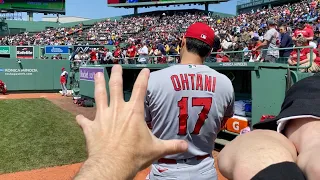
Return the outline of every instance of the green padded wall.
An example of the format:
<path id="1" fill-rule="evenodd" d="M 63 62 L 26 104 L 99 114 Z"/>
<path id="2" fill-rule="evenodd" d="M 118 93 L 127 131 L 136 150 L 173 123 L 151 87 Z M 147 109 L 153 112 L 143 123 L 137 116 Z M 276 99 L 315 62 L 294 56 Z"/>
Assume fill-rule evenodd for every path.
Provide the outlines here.
<path id="1" fill-rule="evenodd" d="M 265 68 L 263 67 L 257 71 L 251 71 L 252 91 L 252 124 L 259 122 L 262 115 L 278 115 L 285 95 L 286 89 L 286 79 L 287 69 L 281 68 Z"/>
<path id="2" fill-rule="evenodd" d="M 68 72 L 70 71 L 70 65 L 69 61 L 65 60 L 34 60 L 36 59 L 28 60 L 21 60 L 21 63 L 18 63 L 16 59 L 12 59 L 0 58 L 0 79 L 5 82 L 9 91 L 24 91 L 28 90 L 33 91 L 52 90 L 56 90 L 61 89 L 60 84 L 60 80 L 61 68 L 65 67 Z"/>
<path id="3" fill-rule="evenodd" d="M 235 92 L 236 100 L 245 100 L 252 99 L 252 111 L 251 115 L 252 119 L 252 125 L 260 121 L 261 115 L 276 115 L 279 113 L 281 105 L 285 95 L 286 87 L 286 77 L 288 70 L 288 66 L 282 64 L 260 63 L 215 63 L 208 65 L 212 68 L 228 76 L 232 81 Z M 151 71 L 157 70 L 168 67 L 168 65 L 155 65 L 122 65 L 123 69 L 123 88 L 125 101 L 129 100 L 134 82 L 141 69 L 145 67 L 151 69 Z M 94 98 L 94 83 L 80 80 L 80 94 L 87 97 Z M 106 81 L 108 82 L 112 65 L 104 65 L 95 67 L 105 67 L 105 73 Z M 105 87 L 109 88 L 108 83 Z M 93 67 L 92 65 L 87 67 Z"/>

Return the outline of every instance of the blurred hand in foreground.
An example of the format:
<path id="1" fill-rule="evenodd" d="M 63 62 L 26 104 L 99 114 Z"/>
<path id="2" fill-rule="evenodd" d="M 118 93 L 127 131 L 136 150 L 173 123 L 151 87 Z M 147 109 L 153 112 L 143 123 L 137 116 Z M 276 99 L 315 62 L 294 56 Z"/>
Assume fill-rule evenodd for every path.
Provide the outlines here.
<path id="1" fill-rule="evenodd" d="M 122 68 L 119 64 L 112 67 L 111 77 L 109 82 L 110 92 L 110 106 L 108 106 L 108 101 L 107 97 L 106 84 L 103 73 L 97 73 L 95 76 L 95 90 L 96 114 L 95 119 L 92 121 L 81 115 L 76 116 L 78 124 L 82 127 L 86 140 L 88 154 L 88 158 L 84 163 L 79 172 L 75 178 L 76 180 L 87 179 L 133 179 L 136 174 L 141 170 L 151 165 L 152 162 L 166 155 L 185 152 L 188 147 L 187 142 L 180 140 L 161 140 L 157 138 L 152 134 L 144 120 L 144 104 L 150 71 L 144 68 L 140 73 L 134 85 L 132 95 L 129 102 L 125 102 L 123 96 L 123 89 Z"/>

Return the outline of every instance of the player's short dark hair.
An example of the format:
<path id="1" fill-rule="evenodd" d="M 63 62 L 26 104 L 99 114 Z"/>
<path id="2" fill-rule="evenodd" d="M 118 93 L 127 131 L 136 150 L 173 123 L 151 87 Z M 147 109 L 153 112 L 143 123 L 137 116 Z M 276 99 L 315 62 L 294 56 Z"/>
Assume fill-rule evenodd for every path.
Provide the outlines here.
<path id="1" fill-rule="evenodd" d="M 198 55 L 203 58 L 207 56 L 208 56 L 211 51 L 211 47 L 207 44 L 201 41 L 194 38 L 186 38 L 186 45 L 187 51 Z"/>

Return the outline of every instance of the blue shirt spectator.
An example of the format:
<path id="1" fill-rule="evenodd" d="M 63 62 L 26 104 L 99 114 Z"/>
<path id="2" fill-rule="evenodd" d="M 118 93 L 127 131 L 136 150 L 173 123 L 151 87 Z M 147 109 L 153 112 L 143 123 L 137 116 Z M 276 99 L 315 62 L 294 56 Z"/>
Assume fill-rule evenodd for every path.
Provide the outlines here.
<path id="1" fill-rule="evenodd" d="M 165 46 L 161 43 L 160 42 L 157 46 L 157 49 L 163 54 L 161 55 L 166 55 Z"/>

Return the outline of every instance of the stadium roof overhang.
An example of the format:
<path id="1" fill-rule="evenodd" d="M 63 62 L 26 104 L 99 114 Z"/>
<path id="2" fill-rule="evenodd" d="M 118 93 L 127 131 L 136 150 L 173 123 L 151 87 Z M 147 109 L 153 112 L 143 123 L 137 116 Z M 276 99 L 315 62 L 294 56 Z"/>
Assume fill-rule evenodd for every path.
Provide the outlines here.
<path id="1" fill-rule="evenodd" d="M 162 1 L 154 2 L 156 1 L 146 2 L 128 3 L 112 4 L 108 4 L 109 7 L 123 8 L 127 8 L 144 7 L 149 7 L 154 6 L 152 7 L 162 6 L 181 5 L 192 4 L 196 5 L 211 4 L 216 4 L 229 1 L 230 0 L 184 0 L 183 2 L 179 1 L 171 0 L 173 1 Z"/>
<path id="2" fill-rule="evenodd" d="M 38 9 L 23 9 L 15 8 L 13 9 L 0 9 L 0 13 L 9 13 L 24 12 L 40 13 L 49 14 L 60 14 L 65 15 L 65 13 L 66 15 L 65 10 L 49 10 L 45 9 L 47 10 L 42 9 L 44 10 Z"/>

